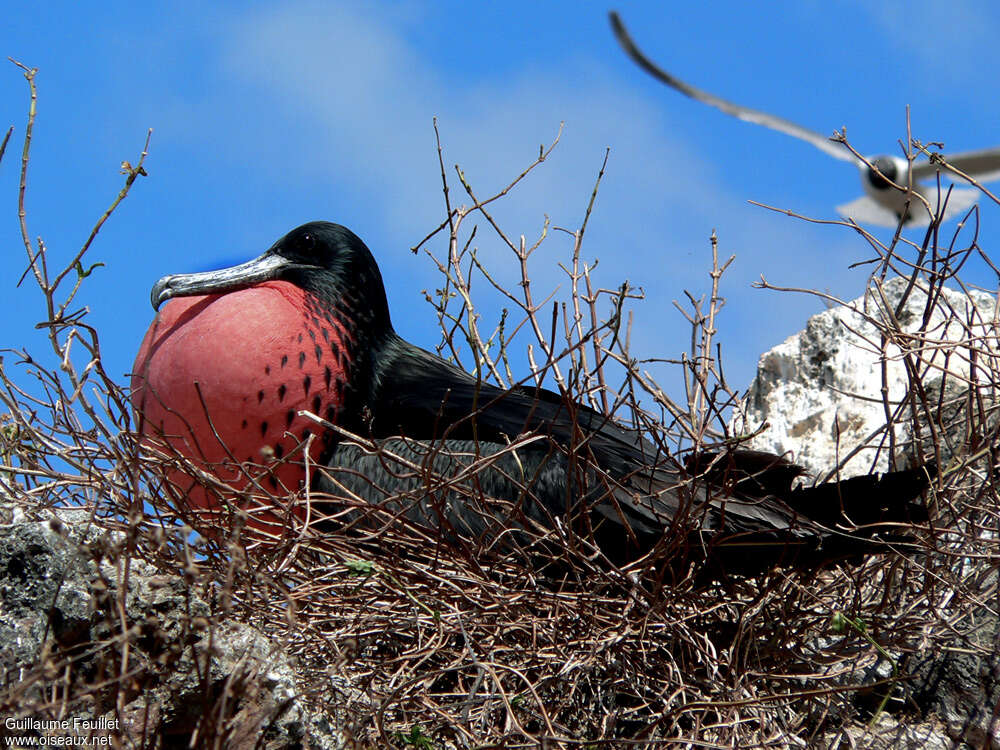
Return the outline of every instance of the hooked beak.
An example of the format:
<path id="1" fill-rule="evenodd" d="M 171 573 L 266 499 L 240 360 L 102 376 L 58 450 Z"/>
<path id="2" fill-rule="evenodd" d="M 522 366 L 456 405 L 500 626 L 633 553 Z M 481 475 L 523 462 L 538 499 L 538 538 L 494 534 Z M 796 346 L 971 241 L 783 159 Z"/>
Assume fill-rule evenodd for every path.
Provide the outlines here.
<path id="1" fill-rule="evenodd" d="M 242 264 L 229 268 L 198 273 L 169 275 L 158 280 L 152 288 L 150 300 L 155 311 L 162 303 L 174 297 L 221 293 L 245 288 L 257 283 L 277 279 L 282 269 L 292 265 L 291 261 L 271 251 L 257 258 Z"/>

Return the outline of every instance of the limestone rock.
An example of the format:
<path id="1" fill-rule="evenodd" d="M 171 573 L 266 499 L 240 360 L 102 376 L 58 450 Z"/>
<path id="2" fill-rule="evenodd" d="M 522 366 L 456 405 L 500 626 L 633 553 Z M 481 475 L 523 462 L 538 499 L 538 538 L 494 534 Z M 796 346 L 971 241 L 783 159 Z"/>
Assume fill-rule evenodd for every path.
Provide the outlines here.
<path id="1" fill-rule="evenodd" d="M 909 290 L 909 279 L 893 278 L 880 287 L 870 286 L 865 295 L 842 307 L 832 308 L 810 317 L 805 329 L 763 355 L 745 401 L 745 419 L 739 416 L 732 423 L 734 434 L 750 434 L 767 424 L 746 446 L 787 455 L 818 478 L 823 476 L 854 451 L 843 471 L 846 476 L 890 469 L 889 441 L 884 435 L 887 416 L 883 395 L 884 384 L 895 432 L 897 467 L 905 465 L 905 444 L 913 439 L 905 399 L 910 385 L 905 359 L 922 367 L 922 381 L 933 393 L 942 389 L 960 402 L 969 373 L 982 379 L 986 373 L 971 361 L 997 349 L 997 300 L 992 296 L 975 290 L 967 294 L 945 288 L 929 305 L 927 288 L 918 284 Z M 896 331 L 890 340 L 882 342 L 881 327 Z M 905 293 L 908 297 L 898 315 L 894 313 Z M 946 350 L 935 345 L 939 342 L 953 342 Z"/>
<path id="2" fill-rule="evenodd" d="M 313 714 L 303 704 L 293 665 L 280 643 L 244 623 L 213 617 L 210 607 L 181 574 L 164 574 L 138 558 L 129 559 L 127 579 L 121 566 L 123 534 L 98 528 L 85 510 L 26 511 L 6 506 L 0 532 L 0 665 L 17 700 L 6 707 L 11 720 L 28 722 L 27 736 L 46 729 L 37 722 L 68 717 L 89 723 L 95 744 L 116 735 L 127 746 L 160 747 L 185 745 L 206 712 L 215 711 L 221 697 L 229 696 L 225 727 L 212 727 L 228 748 L 334 748 L 343 746 L 327 717 Z M 65 696 L 54 705 L 49 698 L 55 691 Z M 124 652 L 127 656 L 127 678 L 121 677 Z"/>

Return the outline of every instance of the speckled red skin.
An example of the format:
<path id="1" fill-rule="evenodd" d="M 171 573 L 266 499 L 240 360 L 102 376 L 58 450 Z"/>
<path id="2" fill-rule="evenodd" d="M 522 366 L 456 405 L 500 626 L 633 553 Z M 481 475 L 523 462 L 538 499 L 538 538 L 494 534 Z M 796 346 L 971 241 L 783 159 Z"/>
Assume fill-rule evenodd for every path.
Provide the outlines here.
<path id="1" fill-rule="evenodd" d="M 338 323 L 321 314 L 318 303 L 297 286 L 279 280 L 224 294 L 175 298 L 168 301 L 156 316 L 142 343 L 133 368 L 131 398 L 141 434 L 152 444 L 162 435 L 171 448 L 233 487 L 233 503 L 248 506 L 238 495 L 257 480 L 271 508 L 304 485 L 303 440 L 311 432 L 310 459 L 317 462 L 325 448 L 321 427 L 294 412 L 304 408 L 334 422 L 343 405 L 345 332 Z M 171 471 L 166 475 L 177 499 L 215 524 L 219 500 L 185 472 Z M 253 509 L 249 526 L 272 533 L 279 532 L 287 526 L 276 514 Z"/>

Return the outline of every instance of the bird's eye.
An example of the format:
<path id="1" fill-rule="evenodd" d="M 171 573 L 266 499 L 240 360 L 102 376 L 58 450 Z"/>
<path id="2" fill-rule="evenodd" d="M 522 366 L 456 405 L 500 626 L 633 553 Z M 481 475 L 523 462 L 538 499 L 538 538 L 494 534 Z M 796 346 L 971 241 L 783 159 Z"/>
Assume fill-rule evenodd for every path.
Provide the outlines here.
<path id="1" fill-rule="evenodd" d="M 300 247 L 305 252 L 310 252 L 314 250 L 316 245 L 316 240 L 313 234 L 309 232 L 305 232 L 300 239 Z"/>

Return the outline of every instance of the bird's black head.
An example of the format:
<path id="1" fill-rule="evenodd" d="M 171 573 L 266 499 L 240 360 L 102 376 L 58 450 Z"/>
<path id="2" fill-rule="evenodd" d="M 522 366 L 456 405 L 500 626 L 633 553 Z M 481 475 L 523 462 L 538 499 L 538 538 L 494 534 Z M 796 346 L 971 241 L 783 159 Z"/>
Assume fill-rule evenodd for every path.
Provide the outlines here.
<path id="1" fill-rule="evenodd" d="M 871 163 L 877 170 L 869 168 L 867 176 L 870 184 L 877 190 L 883 191 L 892 188 L 891 183 L 897 183 L 900 176 L 896 162 L 893 158 L 886 156 L 881 156 L 872 160 Z"/>
<path id="2" fill-rule="evenodd" d="M 370 268 L 378 276 L 377 265 L 371 253 L 359 237 L 344 226 L 329 222 L 315 221 L 304 224 L 289 232 L 274 243 L 265 255 L 275 255 L 288 261 L 288 267 L 319 269 L 347 277 Z"/>
<path id="3" fill-rule="evenodd" d="M 370 324 L 388 331 L 391 327 L 383 281 L 375 259 L 360 238 L 344 226 L 328 222 L 310 222 L 291 231 L 276 242 L 263 255 L 239 266 L 201 273 L 172 275 L 160 279 L 152 288 L 151 299 L 154 308 L 173 297 L 230 292 L 267 281 L 286 281 L 300 287 L 314 296 L 325 306 L 362 315 Z"/>

